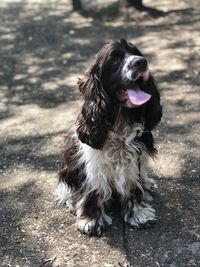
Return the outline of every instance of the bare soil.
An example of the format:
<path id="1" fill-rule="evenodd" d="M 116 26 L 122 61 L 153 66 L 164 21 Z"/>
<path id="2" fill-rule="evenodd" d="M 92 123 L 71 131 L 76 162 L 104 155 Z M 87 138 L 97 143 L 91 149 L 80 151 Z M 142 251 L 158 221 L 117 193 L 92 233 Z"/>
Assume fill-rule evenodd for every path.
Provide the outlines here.
<path id="1" fill-rule="evenodd" d="M 200 115 L 199 111 L 200 95 L 199 91 L 200 81 L 200 7 L 199 0 L 188 1 L 184 0 L 147 0 L 143 3 L 149 7 L 141 13 L 129 8 L 119 6 L 117 1 L 85 1 L 85 11 L 81 14 L 71 12 L 71 6 L 67 0 L 0 0 L 0 93 L 1 97 L 0 112 L 0 249 L 1 267 L 65 267 L 69 266 L 116 267 L 124 266 L 143 267 L 171 267 L 200 266 L 200 178 L 199 147 Z M 58 207 L 54 201 L 54 192 L 57 182 L 57 164 L 64 134 L 67 128 L 73 125 L 79 108 L 78 91 L 76 85 L 77 77 L 81 77 L 90 63 L 94 55 L 102 45 L 112 39 L 119 39 L 123 36 L 137 45 L 150 61 L 150 68 L 156 79 L 160 89 L 164 111 L 163 120 L 154 132 L 159 153 L 154 169 L 159 189 L 154 192 L 154 205 L 157 210 L 158 221 L 152 228 L 141 230 L 132 229 L 123 223 L 117 211 L 113 212 L 114 224 L 101 238 L 87 237 L 76 231 L 74 216 L 64 207 Z"/>

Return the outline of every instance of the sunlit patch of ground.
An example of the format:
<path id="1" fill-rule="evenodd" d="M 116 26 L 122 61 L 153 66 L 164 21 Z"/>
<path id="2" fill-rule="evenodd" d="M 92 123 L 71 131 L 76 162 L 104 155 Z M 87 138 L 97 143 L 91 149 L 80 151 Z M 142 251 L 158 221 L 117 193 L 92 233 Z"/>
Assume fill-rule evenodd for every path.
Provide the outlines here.
<path id="1" fill-rule="evenodd" d="M 145 5 L 164 12 L 161 16 L 153 17 L 146 13 L 138 14 L 132 13 L 126 14 L 127 9 L 123 9 L 113 18 L 113 12 L 106 14 L 106 5 L 109 9 L 116 8 L 117 1 L 84 1 L 84 8 L 103 9 L 106 15 L 95 19 L 94 12 L 87 16 L 71 12 L 71 6 L 67 0 L 54 1 L 46 0 L 1 0 L 0 5 L 0 116 L 0 230 L 1 234 L 0 245 L 1 266 L 42 266 L 61 267 L 72 266 L 113 267 L 126 266 L 127 260 L 134 266 L 199 266 L 200 256 L 198 249 L 200 245 L 199 211 L 199 120 L 199 92 L 200 78 L 199 62 L 200 42 L 199 1 L 145 0 Z M 153 170 L 159 187 L 155 194 L 155 200 L 153 204 L 157 210 L 158 223 L 153 228 L 140 231 L 123 226 L 119 213 L 114 216 L 114 224 L 102 238 L 88 238 L 78 233 L 75 228 L 75 218 L 63 207 L 58 207 L 54 201 L 54 190 L 56 186 L 59 154 L 67 128 L 73 125 L 80 107 L 77 79 L 83 76 L 95 54 L 105 42 L 124 37 L 136 44 L 149 59 L 150 68 L 156 79 L 160 89 L 163 108 L 163 120 L 154 132 L 159 154 Z"/>

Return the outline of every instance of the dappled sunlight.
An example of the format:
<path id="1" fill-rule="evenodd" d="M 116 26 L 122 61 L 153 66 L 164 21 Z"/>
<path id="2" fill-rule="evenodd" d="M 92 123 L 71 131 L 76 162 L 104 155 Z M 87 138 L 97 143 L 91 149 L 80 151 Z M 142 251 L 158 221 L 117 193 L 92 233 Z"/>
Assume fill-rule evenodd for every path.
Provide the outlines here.
<path id="1" fill-rule="evenodd" d="M 63 19 L 74 16 L 68 12 L 72 9 L 64 2 L 60 1 L 58 6 L 55 1 L 51 1 L 50 6 L 47 0 L 41 6 L 41 1 L 26 1 L 22 6 L 21 1 L 4 1 L 0 4 L 4 10 L 5 16 L 11 18 L 7 22 L 7 26 L 1 26 L 0 30 L 3 34 L 0 37 L 0 43 L 2 43 L 2 64 L 0 68 L 0 77 L 6 82 L 7 86 L 0 84 L 0 89 L 2 92 L 2 99 L 0 107 L 2 118 L 10 118 L 13 114 L 18 106 L 31 104 L 35 103 L 43 108 L 50 108 L 69 101 L 73 101 L 79 97 L 76 88 L 77 76 L 80 76 L 80 71 L 85 66 L 86 62 L 80 59 L 80 48 L 74 49 L 74 44 L 81 45 L 89 45 L 88 40 L 79 38 L 73 41 L 70 34 L 73 28 L 71 25 L 70 19 L 62 25 L 62 14 Z M 53 15 L 49 16 L 48 12 L 56 12 L 57 9 L 59 16 Z M 13 12 L 6 13 L 10 8 L 13 8 Z M 13 58 L 9 57 L 9 53 L 13 53 Z M 55 23 L 51 22 L 53 19 Z"/>
<path id="2" fill-rule="evenodd" d="M 172 266 L 197 263 L 197 261 L 189 262 L 193 252 L 189 251 L 189 256 L 178 249 L 184 244 L 199 242 L 199 211 L 198 206 L 199 188 L 199 88 L 200 82 L 199 57 L 200 49 L 198 0 L 190 1 L 153 0 L 144 0 L 145 5 L 164 12 L 162 15 L 154 18 L 144 12 L 138 17 L 124 13 L 127 9 L 115 15 L 118 0 L 107 0 L 84 1 L 84 8 L 91 10 L 87 13 L 72 12 L 71 0 L 0 0 L 0 124 L 0 175 L 1 179 L 0 188 L 1 211 L 0 216 L 2 235 L 0 245 L 5 253 L 3 266 L 80 266 L 101 266 L 111 263 L 115 266 L 122 260 L 128 260 L 135 266 Z M 79 93 L 77 83 L 78 77 L 82 78 L 101 46 L 113 39 L 117 40 L 123 37 L 136 44 L 148 59 L 150 69 L 160 89 L 163 108 L 163 119 L 154 132 L 156 145 L 159 153 L 154 165 L 154 172 L 159 188 L 156 192 L 153 205 L 157 208 L 158 223 L 153 228 L 140 231 L 125 227 L 118 213 L 112 226 L 101 239 L 83 237 L 75 229 L 75 220 L 65 207 L 58 207 L 54 202 L 54 193 L 57 183 L 59 154 L 63 144 L 63 139 L 69 127 L 73 126 L 80 108 Z M 55 263 L 44 262 L 56 256 Z M 107 12 L 108 6 L 112 13 Z"/>
<path id="3" fill-rule="evenodd" d="M 169 11 L 169 9 L 172 10 L 176 10 L 177 8 L 178 5 L 179 9 L 189 8 L 188 7 L 188 5 L 186 1 L 173 0 L 173 5 L 170 3 L 172 3 L 171 0 L 159 1 L 153 1 L 153 2 L 150 0 L 146 0 L 144 1 L 146 5 L 150 5 L 152 7 L 160 9 L 164 11 Z"/>
<path id="4" fill-rule="evenodd" d="M 33 170 L 29 167 L 30 168 L 23 168 L 26 166 L 22 165 L 18 165 L 16 170 L 9 169 L 9 170 L 7 169 L 3 174 L 2 172 L 1 177 L 0 190 L 11 190 L 21 186 L 25 184 L 38 178 L 38 174 Z M 15 150 L 17 150 L 17 146 L 15 146 Z M 26 179 L 23 178 L 26 177 Z"/>
<path id="5" fill-rule="evenodd" d="M 1 130 L 0 134 L 1 138 L 6 135 L 6 133 L 9 127 L 12 128 L 12 132 L 10 132 L 11 137 L 14 133 L 20 136 L 24 136 L 32 134 L 35 135 L 40 133 L 43 134 L 50 133 L 55 131 L 55 129 L 61 131 L 65 129 L 70 122 L 72 123 L 75 118 L 77 111 L 78 103 L 74 101 L 74 102 L 67 104 L 63 104 L 59 107 L 48 110 L 41 108 L 34 104 L 30 105 L 26 105 L 22 106 L 15 111 L 15 116 L 7 120 L 3 120 L 1 123 Z M 53 126 L 51 129 L 49 125 Z"/>
<path id="6" fill-rule="evenodd" d="M 166 139 L 166 144 L 162 144 L 162 147 L 158 147 L 160 152 L 158 157 L 156 161 L 156 165 L 155 172 L 159 177 L 170 177 L 173 179 L 177 180 L 177 177 L 181 177 L 182 169 L 182 168 L 184 164 L 184 159 L 179 155 L 183 155 L 183 154 L 185 150 L 185 145 L 182 143 L 177 143 L 167 140 Z M 170 152 L 172 153 L 169 153 L 169 146 L 170 148 Z"/>
<path id="7" fill-rule="evenodd" d="M 14 34 L 9 33 L 1 35 L 0 40 L 3 41 L 14 41 L 16 37 L 15 36 Z"/>

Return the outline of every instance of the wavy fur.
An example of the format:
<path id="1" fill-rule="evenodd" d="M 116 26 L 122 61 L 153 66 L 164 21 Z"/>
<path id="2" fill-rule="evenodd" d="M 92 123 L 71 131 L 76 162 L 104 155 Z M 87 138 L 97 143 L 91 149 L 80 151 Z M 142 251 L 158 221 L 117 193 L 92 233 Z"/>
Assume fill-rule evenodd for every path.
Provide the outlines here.
<path id="1" fill-rule="evenodd" d="M 103 47 L 97 55 L 94 63 L 90 68 L 83 79 L 80 79 L 78 84 L 83 103 L 81 110 L 76 122 L 76 127 L 66 135 L 65 145 L 61 157 L 59 176 L 59 186 L 57 191 L 58 201 L 67 205 L 75 210 L 77 217 L 77 226 L 80 231 L 88 235 L 93 234 L 100 235 L 105 227 L 113 222 L 106 211 L 111 201 L 117 197 L 122 207 L 122 212 L 125 222 L 137 227 L 155 220 L 155 210 L 147 203 L 151 198 L 148 191 L 155 182 L 148 177 L 149 167 L 149 160 L 157 153 L 151 131 L 161 119 L 162 113 L 162 108 L 160 104 L 160 96 L 154 80 L 147 67 L 135 62 L 141 59 L 145 62 L 143 55 L 136 47 L 125 40 L 118 42 L 112 42 Z M 151 99 L 144 105 L 136 107 L 121 101 L 118 96 L 121 89 L 131 88 L 136 82 L 143 91 L 151 94 Z M 121 69 L 129 71 L 128 75 Z M 140 77 L 135 80 L 135 76 Z M 124 68 L 125 64 L 129 64 Z"/>

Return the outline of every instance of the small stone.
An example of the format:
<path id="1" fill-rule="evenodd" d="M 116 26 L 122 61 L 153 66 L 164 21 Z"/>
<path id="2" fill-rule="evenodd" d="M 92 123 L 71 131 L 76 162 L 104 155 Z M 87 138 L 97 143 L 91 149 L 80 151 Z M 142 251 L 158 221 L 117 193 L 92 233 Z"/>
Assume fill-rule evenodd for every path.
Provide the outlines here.
<path id="1" fill-rule="evenodd" d="M 70 35 L 74 35 L 75 33 L 75 31 L 74 30 L 70 30 L 69 33 Z"/>

